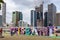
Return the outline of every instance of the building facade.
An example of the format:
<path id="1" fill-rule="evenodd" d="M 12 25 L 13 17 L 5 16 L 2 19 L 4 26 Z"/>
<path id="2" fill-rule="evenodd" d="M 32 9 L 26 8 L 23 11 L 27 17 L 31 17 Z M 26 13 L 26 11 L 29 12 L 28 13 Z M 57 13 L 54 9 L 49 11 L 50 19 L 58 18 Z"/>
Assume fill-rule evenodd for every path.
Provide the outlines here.
<path id="1" fill-rule="evenodd" d="M 37 14 L 35 10 L 31 10 L 31 25 L 34 27 L 38 26 L 37 25 L 36 20 L 37 22 Z"/>
<path id="2" fill-rule="evenodd" d="M 18 21 L 23 20 L 22 15 L 22 13 L 18 11 L 17 11 L 13 12 L 13 13 L 12 17 L 13 15 L 12 19 L 12 23 L 13 22 L 15 26 L 18 26 Z"/>
<path id="3" fill-rule="evenodd" d="M 44 15 L 45 19 L 44 17 L 44 27 L 47 27 L 48 25 L 47 20 L 48 22 L 47 18 L 48 16 L 48 12 L 45 12 Z"/>
<path id="4" fill-rule="evenodd" d="M 48 5 L 48 10 L 47 21 L 47 25 L 52 24 L 53 25 L 57 25 L 55 24 L 56 22 L 56 6 L 52 3 Z"/>
<path id="5" fill-rule="evenodd" d="M 43 25 L 43 4 L 41 4 L 38 8 L 36 5 L 35 10 L 31 10 L 31 25 L 33 25 L 37 27 L 42 27 Z"/>
<path id="6" fill-rule="evenodd" d="M 2 15 L 2 25 L 3 27 L 5 23 L 6 25 L 6 3 L 2 0 L 0 0 L 0 15 Z"/>
<path id="7" fill-rule="evenodd" d="M 42 3 L 39 7 L 35 7 L 35 11 L 37 12 L 37 27 L 39 27 L 43 26 L 43 5 Z"/>
<path id="8" fill-rule="evenodd" d="M 60 26 L 60 13 L 56 13 L 56 26 Z"/>

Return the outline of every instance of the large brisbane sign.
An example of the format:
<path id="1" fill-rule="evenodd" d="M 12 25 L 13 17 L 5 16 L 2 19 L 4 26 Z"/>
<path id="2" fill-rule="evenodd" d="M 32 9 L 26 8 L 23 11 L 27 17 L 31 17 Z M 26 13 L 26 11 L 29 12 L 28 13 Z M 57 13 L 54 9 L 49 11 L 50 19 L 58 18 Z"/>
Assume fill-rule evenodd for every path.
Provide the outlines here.
<path id="1" fill-rule="evenodd" d="M 48 31 L 49 33 L 48 28 L 44 27 L 41 28 L 11 28 L 11 36 L 13 36 L 15 34 L 22 35 L 20 34 L 25 35 L 37 35 L 44 36 L 48 36 L 49 35 Z"/>
<path id="2" fill-rule="evenodd" d="M 11 36 L 16 35 L 14 34 L 21 35 L 32 35 L 45 36 L 52 36 L 50 35 L 54 32 L 53 27 L 47 27 L 35 28 L 31 27 L 33 28 L 29 27 L 25 27 L 27 28 L 21 27 L 17 28 L 13 27 L 11 28 L 9 28 L 9 29 Z M 3 29 L 3 27 L 0 31 L 1 36 L 3 31 L 4 33 Z"/>

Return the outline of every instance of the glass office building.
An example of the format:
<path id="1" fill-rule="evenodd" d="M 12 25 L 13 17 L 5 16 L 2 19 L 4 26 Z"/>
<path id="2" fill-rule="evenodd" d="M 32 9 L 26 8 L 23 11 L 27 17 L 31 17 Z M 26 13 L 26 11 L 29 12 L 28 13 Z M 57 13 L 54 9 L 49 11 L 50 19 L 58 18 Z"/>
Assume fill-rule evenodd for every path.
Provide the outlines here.
<path id="1" fill-rule="evenodd" d="M 35 27 L 37 26 L 37 22 L 36 24 L 37 18 L 37 14 L 35 10 L 31 10 L 31 25 Z"/>

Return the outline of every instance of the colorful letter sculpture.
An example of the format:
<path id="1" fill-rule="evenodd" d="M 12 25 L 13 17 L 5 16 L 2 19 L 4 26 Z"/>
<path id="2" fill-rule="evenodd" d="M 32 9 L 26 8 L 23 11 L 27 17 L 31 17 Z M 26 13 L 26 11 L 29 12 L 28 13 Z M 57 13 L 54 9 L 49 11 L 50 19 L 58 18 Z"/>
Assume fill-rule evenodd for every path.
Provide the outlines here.
<path id="1" fill-rule="evenodd" d="M 54 32 L 54 27 L 53 26 L 49 26 L 49 36 L 53 36 Z"/>
<path id="2" fill-rule="evenodd" d="M 40 28 L 37 28 L 38 34 L 40 36 L 47 36 L 48 34 L 48 28 L 44 27 Z"/>
<path id="3" fill-rule="evenodd" d="M 21 28 L 18 28 L 18 35 L 22 34 L 21 33 Z"/>
<path id="4" fill-rule="evenodd" d="M 15 28 L 11 28 L 11 36 L 13 36 L 16 32 Z"/>
<path id="5" fill-rule="evenodd" d="M 27 27 L 27 28 L 22 27 L 20 28 L 11 28 L 11 36 L 13 36 L 15 34 L 21 35 L 19 34 L 24 35 L 32 35 L 45 36 L 51 36 L 54 31 L 53 28 L 55 27 L 47 27 L 35 28 L 31 28 Z"/>
<path id="6" fill-rule="evenodd" d="M 21 30 L 21 34 L 24 35 L 25 33 L 25 28 L 22 27 Z"/>
<path id="7" fill-rule="evenodd" d="M 37 30 L 38 29 L 34 28 L 32 29 L 31 30 L 31 34 L 34 35 L 38 35 Z"/>
<path id="8" fill-rule="evenodd" d="M 30 28 L 26 28 L 25 31 L 25 35 L 31 35 L 31 31 Z"/>

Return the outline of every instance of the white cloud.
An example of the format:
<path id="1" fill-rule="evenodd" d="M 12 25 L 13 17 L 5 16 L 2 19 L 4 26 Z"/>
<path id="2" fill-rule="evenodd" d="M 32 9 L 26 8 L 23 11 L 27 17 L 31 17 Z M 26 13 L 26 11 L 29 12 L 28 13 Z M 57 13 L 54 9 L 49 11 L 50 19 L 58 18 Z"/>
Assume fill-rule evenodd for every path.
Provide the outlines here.
<path id="1" fill-rule="evenodd" d="M 29 1 L 27 0 L 25 1 L 25 5 L 24 4 L 20 4 L 20 1 L 24 2 L 24 1 L 21 0 L 19 0 L 19 2 L 17 2 L 13 0 L 4 0 L 6 2 L 6 5 L 7 7 L 6 8 L 7 8 L 7 15 L 6 15 L 7 17 L 6 18 L 7 20 L 5 20 L 9 23 L 12 21 L 12 13 L 13 11 L 17 10 L 17 11 L 21 11 L 23 13 L 23 20 L 27 22 L 30 24 L 30 10 L 33 9 L 32 7 L 33 7 L 31 3 L 30 7 L 28 6 L 27 5 L 29 5 L 31 2 L 34 2 L 31 0 Z M 29 4 L 26 3 L 29 2 Z M 26 2 L 26 1 L 28 1 Z M 26 5 L 26 6 L 25 6 Z"/>
<path id="2" fill-rule="evenodd" d="M 4 0 L 6 3 L 6 10 L 7 8 L 6 14 L 7 12 L 6 17 L 6 22 L 9 23 L 12 21 L 12 11 L 16 10 L 17 6 L 15 4 L 12 0 Z"/>

